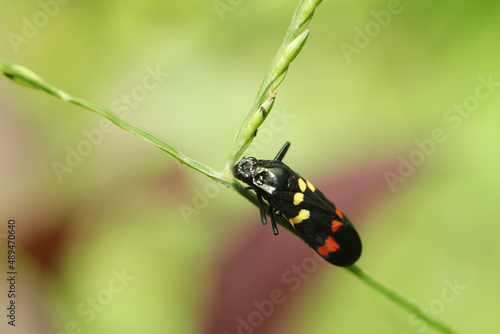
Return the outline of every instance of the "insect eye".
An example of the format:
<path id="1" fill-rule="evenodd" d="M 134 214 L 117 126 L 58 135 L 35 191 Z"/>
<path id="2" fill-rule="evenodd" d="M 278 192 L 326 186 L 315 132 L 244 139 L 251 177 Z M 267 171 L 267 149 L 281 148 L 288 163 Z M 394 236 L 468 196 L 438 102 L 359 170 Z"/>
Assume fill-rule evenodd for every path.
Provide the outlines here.
<path id="1" fill-rule="evenodd" d="M 246 161 L 243 165 L 242 169 L 249 171 L 253 171 L 254 169 L 254 163 L 250 161 Z"/>
<path id="2" fill-rule="evenodd" d="M 253 180 L 253 174 L 255 170 L 255 166 L 256 162 L 255 158 L 244 158 L 238 163 L 233 167 L 233 176 L 238 179 L 250 185 Z"/>

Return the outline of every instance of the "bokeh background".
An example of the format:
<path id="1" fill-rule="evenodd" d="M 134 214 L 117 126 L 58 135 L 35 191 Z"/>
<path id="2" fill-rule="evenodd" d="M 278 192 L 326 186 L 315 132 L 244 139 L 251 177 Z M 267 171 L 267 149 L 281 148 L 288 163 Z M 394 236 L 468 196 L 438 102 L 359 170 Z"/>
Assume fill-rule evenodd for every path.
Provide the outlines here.
<path id="1" fill-rule="evenodd" d="M 1 333 L 367 333 L 430 333 L 434 331 L 344 270 L 319 261 L 304 243 L 283 229 L 275 238 L 269 226 L 261 227 L 257 209 L 235 193 L 216 185 L 139 138 L 117 128 L 103 133 L 99 116 L 40 93 L 0 79 L 0 254 L 1 277 L 6 276 L 6 235 L 8 218 L 15 218 L 17 226 L 18 314 L 16 329 L 6 325 L 7 281 L 0 279 Z M 500 74 L 499 60 L 500 3 L 492 1 L 337 1 L 324 1 L 316 11 L 309 40 L 280 87 L 274 109 L 249 151 L 260 158 L 272 158 L 287 139 L 293 143 L 285 162 L 311 181 L 352 218 L 365 245 L 359 266 L 387 282 L 462 333 L 498 333 L 498 281 L 500 266 L 498 204 Z M 120 1 L 0 1 L 0 57 L 28 67 L 63 90 L 121 112 L 127 120 L 160 136 L 189 156 L 215 168 L 223 168 L 234 135 L 249 110 L 268 65 L 282 41 L 297 1 Z M 56 164 L 68 166 L 63 174 L 54 172 Z M 155 84 L 150 72 L 160 73 Z"/>

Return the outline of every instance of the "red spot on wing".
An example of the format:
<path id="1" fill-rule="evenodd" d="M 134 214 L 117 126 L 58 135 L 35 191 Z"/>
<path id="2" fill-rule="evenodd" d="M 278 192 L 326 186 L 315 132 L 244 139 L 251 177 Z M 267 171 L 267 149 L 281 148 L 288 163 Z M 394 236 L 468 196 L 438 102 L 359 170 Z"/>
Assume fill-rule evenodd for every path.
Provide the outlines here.
<path id="1" fill-rule="evenodd" d="M 336 210 L 336 214 L 342 219 L 344 219 L 343 215 L 339 209 L 338 208 L 334 209 Z"/>
<path id="2" fill-rule="evenodd" d="M 342 223 L 336 220 L 333 220 L 332 223 L 332 232 L 336 232 L 341 225 L 342 227 Z"/>
<path id="3" fill-rule="evenodd" d="M 325 256 L 329 254 L 330 252 L 334 252 L 338 250 L 340 247 L 330 235 L 325 241 L 324 245 L 319 247 L 318 249 L 318 253 L 323 256 Z"/>

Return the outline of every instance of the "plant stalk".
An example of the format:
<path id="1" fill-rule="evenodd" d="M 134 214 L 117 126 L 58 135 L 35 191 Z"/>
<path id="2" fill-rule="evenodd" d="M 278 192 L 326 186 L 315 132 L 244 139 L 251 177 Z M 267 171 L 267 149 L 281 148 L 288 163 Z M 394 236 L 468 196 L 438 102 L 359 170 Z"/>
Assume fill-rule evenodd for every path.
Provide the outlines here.
<path id="1" fill-rule="evenodd" d="M 432 317 L 423 311 L 415 304 L 402 294 L 382 281 L 375 278 L 364 271 L 356 265 L 354 265 L 345 268 L 368 285 L 380 293 L 400 306 L 415 314 L 422 319 L 427 322 L 428 325 L 440 332 L 446 334 L 458 334 L 458 333 L 438 319 Z"/>

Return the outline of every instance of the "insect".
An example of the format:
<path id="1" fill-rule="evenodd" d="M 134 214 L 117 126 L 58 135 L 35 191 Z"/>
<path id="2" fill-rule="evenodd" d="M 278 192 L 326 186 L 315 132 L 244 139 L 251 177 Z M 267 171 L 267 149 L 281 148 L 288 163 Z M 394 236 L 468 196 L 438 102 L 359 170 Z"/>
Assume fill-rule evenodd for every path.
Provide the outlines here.
<path id="1" fill-rule="evenodd" d="M 247 185 L 256 192 L 259 206 L 262 223 L 267 225 L 266 211 L 264 200 L 268 202 L 272 228 L 275 235 L 279 234 L 274 215 L 281 215 L 288 221 L 302 239 L 321 256 L 327 261 L 338 266 L 349 266 L 355 263 L 360 256 L 362 247 L 360 238 L 352 223 L 339 209 L 308 181 L 303 178 L 286 165 L 282 161 L 290 146 L 290 142 L 286 142 L 273 160 L 258 160 L 253 157 L 244 158 L 233 167 L 233 175 Z"/>

